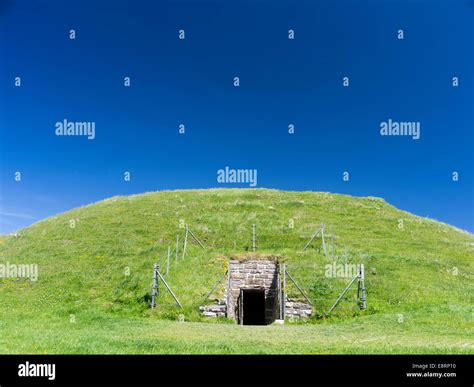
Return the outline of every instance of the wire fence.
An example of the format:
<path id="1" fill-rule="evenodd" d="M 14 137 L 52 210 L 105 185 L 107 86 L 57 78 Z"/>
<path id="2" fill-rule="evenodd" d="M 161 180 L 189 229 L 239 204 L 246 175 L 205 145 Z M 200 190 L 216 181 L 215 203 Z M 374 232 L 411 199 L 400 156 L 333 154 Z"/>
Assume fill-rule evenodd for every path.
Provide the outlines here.
<path id="1" fill-rule="evenodd" d="M 287 265 L 287 271 L 308 297 L 313 305 L 313 310 L 316 315 L 322 316 L 327 313 L 355 276 L 357 276 L 357 264 L 350 264 L 341 267 L 339 271 L 332 269 L 335 267 L 332 263 L 325 266 L 315 264 L 313 265 L 302 265 L 294 263 Z M 353 285 L 346 293 L 337 307 L 332 314 L 339 315 L 355 314 L 360 310 L 357 301 L 357 285 Z M 287 281 L 286 288 L 286 293 L 289 298 L 304 302 L 304 298 L 299 290 L 291 281 Z"/>
<path id="2" fill-rule="evenodd" d="M 287 270 L 298 286 L 287 280 L 285 291 L 289 299 L 305 302 L 301 290 L 307 295 L 313 306 L 315 316 L 322 316 L 326 314 L 357 273 L 357 263 L 358 256 L 350 253 L 347 248 L 335 245 L 334 238 L 331 233 L 323 251 L 320 240 L 313 239 L 304 252 L 305 243 L 301 243 L 301 250 L 294 253 L 287 263 Z M 161 273 L 173 284 L 173 272 L 178 269 L 183 272 L 183 266 L 189 265 L 188 269 L 190 281 L 180 281 L 175 293 L 180 294 L 192 295 L 194 301 L 206 295 L 225 270 L 224 262 L 211 262 L 212 257 L 222 251 L 228 251 L 228 249 L 205 246 L 206 240 L 197 236 L 191 231 L 188 235 L 186 256 L 183 252 L 185 239 L 185 232 L 178 236 L 178 243 L 169 241 L 168 246 L 162 246 L 162 251 L 156 258 Z M 349 289 L 332 315 L 350 315 L 358 313 L 357 285 Z M 252 251 L 257 245 L 258 238 L 254 229 L 250 228 L 248 245 Z M 224 292 L 225 280 L 213 292 L 210 296 L 222 297 Z M 196 279 L 190 280 L 197 271 L 201 274 L 201 283 L 197 284 Z M 259 242 L 265 241 L 265 237 L 261 237 Z"/>

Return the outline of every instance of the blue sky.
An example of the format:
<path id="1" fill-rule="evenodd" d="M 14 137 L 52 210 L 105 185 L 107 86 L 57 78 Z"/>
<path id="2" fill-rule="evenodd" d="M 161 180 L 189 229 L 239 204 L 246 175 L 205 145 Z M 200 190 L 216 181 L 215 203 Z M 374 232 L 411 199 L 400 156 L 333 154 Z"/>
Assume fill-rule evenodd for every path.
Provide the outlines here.
<path id="1" fill-rule="evenodd" d="M 474 1 L 54 1 L 22 1 L 0 0 L 0 233 L 10 232 L 62 211 L 112 196 L 168 189 L 222 187 L 245 187 L 249 184 L 217 184 L 217 170 L 225 167 L 258 169 L 258 187 L 334 192 L 362 196 L 379 196 L 401 209 L 442 221 L 473 232 L 473 71 Z M 55 136 L 55 123 L 63 120 L 96 122 L 96 139 Z M 379 135 L 380 122 L 389 120 L 421 123 L 421 139 Z M 178 134 L 178 124 L 186 125 L 186 135 Z M 76 40 L 69 39 L 69 29 L 76 29 Z M 179 29 L 185 30 L 186 40 L 178 40 Z M 288 29 L 295 30 L 295 40 L 288 40 Z M 295 124 L 295 135 L 288 134 L 288 124 Z M 344 75 L 350 78 L 350 88 L 342 85 Z M 131 87 L 124 87 L 123 78 L 131 77 Z M 350 181 L 342 181 L 343 171 L 350 172 Z M 131 181 L 125 182 L 123 172 L 131 171 Z M 396 39 L 399 28 L 404 30 L 404 40 Z M 240 87 L 233 87 L 233 77 L 240 77 Z M 452 77 L 459 77 L 459 87 L 452 87 Z M 459 172 L 459 182 L 452 181 L 453 170 Z M 23 175 L 20 182 L 14 180 L 18 170 Z M 15 87 L 16 76 L 21 77 L 21 87 Z"/>

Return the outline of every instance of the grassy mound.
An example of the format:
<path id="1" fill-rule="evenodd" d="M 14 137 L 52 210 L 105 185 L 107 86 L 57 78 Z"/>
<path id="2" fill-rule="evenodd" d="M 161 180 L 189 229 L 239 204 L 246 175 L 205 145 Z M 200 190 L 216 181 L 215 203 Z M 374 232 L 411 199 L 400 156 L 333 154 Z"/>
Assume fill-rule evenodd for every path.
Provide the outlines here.
<path id="1" fill-rule="evenodd" d="M 326 193 L 294 192 L 260 189 L 213 189 L 163 192 L 112 198 L 49 218 L 0 240 L 0 263 L 19 264 L 37 264 L 39 269 L 38 281 L 10 278 L 0 279 L 0 329 L 5 333 L 0 340 L 0 352 L 226 352 L 272 351 L 272 345 L 255 346 L 238 340 L 223 347 L 202 344 L 199 340 L 207 332 L 196 325 L 175 322 L 179 315 L 187 321 L 221 329 L 241 329 L 232 325 L 211 323 L 200 316 L 198 310 L 203 298 L 226 269 L 227 259 L 252 251 L 252 225 L 256 224 L 258 253 L 284 257 L 289 271 L 314 302 L 316 314 L 304 327 L 290 326 L 281 329 L 328 330 L 328 323 L 339 339 L 324 349 L 314 344 L 313 352 L 350 352 L 359 350 L 340 338 L 347 328 L 346 337 L 350 337 L 351 328 L 362 330 L 365 325 L 380 336 L 398 331 L 411 337 L 423 337 L 422 343 L 413 344 L 413 348 L 432 348 L 433 352 L 472 352 L 472 299 L 474 236 L 442 223 L 418 217 L 397 209 L 378 198 L 360 198 Z M 332 278 L 327 275 L 328 265 L 365 263 L 368 307 L 365 311 L 358 310 L 353 290 L 328 319 L 322 317 L 348 282 L 348 278 Z M 188 341 L 171 340 L 159 350 L 152 345 L 130 343 L 130 335 L 165 324 L 175 324 Z M 168 246 L 172 249 L 169 271 L 165 278 L 183 305 L 183 309 L 178 308 L 162 286 L 156 310 L 149 309 L 153 264 L 158 261 L 161 273 L 166 274 L 166 258 Z M 321 252 L 321 239 L 316 239 L 307 250 L 302 250 L 321 223 L 325 223 L 327 257 Z M 181 257 L 185 223 L 207 248 L 189 239 L 186 257 Z M 408 341 L 401 346 L 391 348 L 374 345 L 374 352 L 410 352 Z M 18 321 L 25 325 L 25 337 L 9 337 Z M 46 330 L 54 325 L 59 333 L 56 339 L 47 339 Z M 96 344 L 74 343 L 92 335 Z M 298 297 L 298 291 L 289 285 L 289 296 Z M 334 230 L 334 259 L 332 255 L 331 230 Z M 37 348 L 28 337 L 43 343 Z M 177 234 L 179 238 L 178 257 L 175 252 Z M 212 296 L 218 298 L 223 292 L 222 287 Z M 302 343 L 299 352 L 308 352 Z M 432 346 L 426 336 L 434 338 Z M 106 325 L 108 333 L 100 333 Z M 108 335 L 115 331 L 114 340 Z"/>

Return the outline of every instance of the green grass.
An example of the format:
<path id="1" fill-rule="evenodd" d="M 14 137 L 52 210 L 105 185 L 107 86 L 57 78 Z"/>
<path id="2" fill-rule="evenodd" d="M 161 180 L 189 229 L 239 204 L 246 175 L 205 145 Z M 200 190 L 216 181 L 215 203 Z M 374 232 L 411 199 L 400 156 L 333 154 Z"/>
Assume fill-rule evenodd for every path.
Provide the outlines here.
<path id="1" fill-rule="evenodd" d="M 17 236 L 1 237 L 0 242 L 0 262 L 39 264 L 39 281 L 33 282 L 23 279 L 0 279 L 0 353 L 474 353 L 472 301 L 473 288 L 474 236 L 442 223 L 418 217 L 397 209 L 378 198 L 361 198 L 325 193 L 222 189 L 212 190 L 173 191 L 113 198 L 51 217 L 19 232 Z M 225 270 L 227 257 L 251 250 L 251 226 L 256 223 L 258 252 L 283 256 L 290 272 L 310 296 L 315 306 L 315 316 L 306 322 L 288 323 L 284 326 L 250 327 L 237 326 L 228 321 L 209 321 L 199 315 L 198 308 L 204 296 Z M 365 263 L 368 310 L 359 311 L 352 290 L 328 319 L 323 316 L 349 280 L 325 278 L 325 267 L 332 259 L 323 255 L 317 243 L 304 252 L 303 247 L 321 223 L 334 227 L 336 262 Z M 165 255 L 168 245 L 175 246 L 177 233 L 182 240 L 184 232 L 179 223 L 186 222 L 208 248 L 203 250 L 195 244 L 189 244 L 186 259 L 172 260 L 167 280 L 184 306 L 183 311 L 177 308 L 169 294 L 162 292 L 155 310 L 149 309 L 152 268 L 155 261 L 165 268 Z M 297 290 L 289 286 L 289 295 L 297 298 Z M 180 314 L 184 315 L 185 323 L 176 322 Z M 70 220 L 75 220 L 75 228 L 70 227 Z"/>

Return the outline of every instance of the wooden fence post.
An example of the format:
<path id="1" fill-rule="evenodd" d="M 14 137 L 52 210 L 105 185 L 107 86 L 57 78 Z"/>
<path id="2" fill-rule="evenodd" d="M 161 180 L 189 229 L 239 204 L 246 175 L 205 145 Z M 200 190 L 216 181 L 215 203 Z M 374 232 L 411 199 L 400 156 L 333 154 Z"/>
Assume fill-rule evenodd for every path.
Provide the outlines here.
<path id="1" fill-rule="evenodd" d="M 162 281 L 165 286 L 170 293 L 173 297 L 176 302 L 180 308 L 183 308 L 181 304 L 174 293 L 173 292 L 163 277 L 159 271 L 160 270 L 157 270 L 157 274 Z"/>
<path id="2" fill-rule="evenodd" d="M 179 242 L 179 235 L 176 235 L 176 250 L 175 259 L 177 262 L 178 258 Z"/>
<path id="3" fill-rule="evenodd" d="M 188 233 L 188 226 L 186 223 L 186 229 L 184 242 L 182 258 L 184 259 L 185 257 L 186 249 L 187 245 Z"/>
<path id="4" fill-rule="evenodd" d="M 286 314 L 286 265 L 284 262 L 283 267 L 283 275 L 282 292 L 282 296 L 283 314 L 282 318 L 284 321 Z"/>
<path id="5" fill-rule="evenodd" d="M 196 236 L 192 231 L 192 230 L 188 228 L 188 230 L 190 234 L 193 238 L 200 246 L 201 248 L 205 249 L 205 246 L 203 244 Z"/>
<path id="6" fill-rule="evenodd" d="M 335 253 L 334 248 L 334 230 L 333 226 L 331 226 L 332 238 L 332 257 L 334 260 L 334 251 Z"/>
<path id="7" fill-rule="evenodd" d="M 295 286 L 300 292 L 309 304 L 312 305 L 312 303 L 309 298 L 304 292 L 301 288 L 296 282 L 287 270 L 285 270 L 286 275 L 288 275 L 288 277 L 292 282 Z"/>
<path id="8" fill-rule="evenodd" d="M 332 312 L 332 311 L 338 304 L 349 289 L 355 281 L 357 278 L 358 280 L 358 275 L 356 275 L 351 281 L 348 286 L 347 286 L 339 297 L 334 304 L 330 309 L 326 315 L 330 315 L 328 314 Z"/>
<path id="9" fill-rule="evenodd" d="M 365 277 L 364 268 L 364 264 L 360 264 L 359 267 L 359 276 L 358 274 L 359 279 L 358 286 L 358 290 L 359 306 L 361 310 L 362 310 L 366 309 L 367 305 L 366 304 L 366 293 L 364 281 Z"/>
<path id="10" fill-rule="evenodd" d="M 154 265 L 153 281 L 152 286 L 152 301 L 151 308 L 154 309 L 156 305 L 156 297 L 158 294 L 158 286 L 157 277 L 158 265 L 156 262 Z"/>
<path id="11" fill-rule="evenodd" d="M 323 253 L 325 257 L 326 255 L 326 248 L 324 234 L 324 224 L 321 229 L 322 245 Z"/>
<path id="12" fill-rule="evenodd" d="M 256 226 L 254 223 L 252 226 L 252 244 L 253 252 L 257 251 L 256 250 Z"/>
<path id="13" fill-rule="evenodd" d="M 318 236 L 321 229 L 319 227 L 314 234 L 312 236 L 309 241 L 305 246 L 303 250 L 306 250 L 307 248 L 311 243 L 314 239 L 315 238 Z"/>

